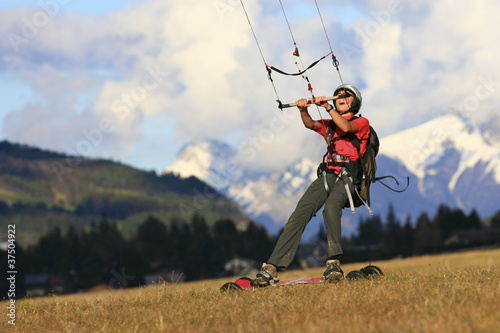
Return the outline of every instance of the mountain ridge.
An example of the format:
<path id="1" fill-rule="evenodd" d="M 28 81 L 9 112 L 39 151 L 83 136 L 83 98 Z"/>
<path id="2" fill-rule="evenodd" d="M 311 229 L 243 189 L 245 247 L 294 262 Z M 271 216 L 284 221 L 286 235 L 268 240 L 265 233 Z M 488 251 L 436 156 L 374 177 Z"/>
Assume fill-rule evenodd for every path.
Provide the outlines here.
<path id="1" fill-rule="evenodd" d="M 468 120 L 456 114 L 451 113 L 436 118 L 424 124 L 380 138 L 381 147 L 377 160 L 378 167 L 377 176 L 390 175 L 396 176 L 400 183 L 406 182 L 406 177 L 410 176 L 410 188 L 403 193 L 394 193 L 377 184 L 372 185 L 372 208 L 375 213 L 382 216 L 386 214 L 390 203 L 394 204 L 396 213 L 402 221 L 407 215 L 415 219 L 423 212 L 429 213 L 437 208 L 440 203 L 468 211 L 477 210 L 481 216 L 493 215 L 500 207 L 495 203 L 500 201 L 500 143 L 485 134 Z M 217 188 L 240 204 L 253 219 L 272 230 L 280 230 L 308 185 L 316 176 L 316 168 L 319 163 L 306 154 L 282 169 L 252 178 L 245 169 L 240 170 L 241 177 L 228 177 L 227 182 Z M 211 140 L 204 153 L 219 145 L 225 146 L 226 151 L 233 152 L 217 162 L 217 157 L 211 160 L 212 165 L 227 165 L 228 161 L 238 161 L 237 151 L 225 142 Z M 355 226 L 353 216 L 344 212 L 343 228 L 354 230 Z M 210 183 L 208 175 L 221 175 L 220 170 L 204 169 L 204 180 Z M 364 207 L 359 207 L 356 216 L 365 217 Z M 166 171 L 177 173 L 175 162 Z M 484 195 L 484 189 L 489 193 L 489 197 Z M 212 186 L 218 185 L 212 182 Z"/>

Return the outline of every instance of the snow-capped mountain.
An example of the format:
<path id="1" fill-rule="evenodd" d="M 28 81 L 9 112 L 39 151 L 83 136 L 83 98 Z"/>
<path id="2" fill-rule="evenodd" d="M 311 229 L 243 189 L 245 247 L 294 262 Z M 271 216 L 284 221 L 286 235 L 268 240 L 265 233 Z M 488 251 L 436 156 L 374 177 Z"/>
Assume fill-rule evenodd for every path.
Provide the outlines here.
<path id="1" fill-rule="evenodd" d="M 381 148 L 379 162 L 381 172 L 393 173 L 403 176 L 406 171 L 412 175 L 413 185 L 426 206 L 432 207 L 432 203 L 436 204 L 445 203 L 452 207 L 457 207 L 469 212 L 475 209 L 483 217 L 491 215 L 500 209 L 500 143 L 489 139 L 484 133 L 457 114 L 449 114 L 414 128 L 381 139 Z M 417 204 L 414 197 L 410 194 L 411 205 Z M 407 212 L 416 213 L 406 208 Z M 391 161 L 397 163 L 391 166 Z"/>
<path id="2" fill-rule="evenodd" d="M 226 190 L 227 195 L 241 205 L 246 213 L 255 220 L 265 225 L 270 232 L 274 233 L 281 229 L 296 205 L 305 190 L 316 177 L 316 171 L 317 165 L 307 158 L 303 158 L 301 161 L 288 167 L 287 169 L 258 177 L 254 179 L 248 178 L 238 182 L 231 186 Z"/>
<path id="3" fill-rule="evenodd" d="M 236 156 L 236 149 L 223 142 L 215 140 L 202 140 L 193 142 L 181 148 L 177 155 L 177 159 L 165 171 L 174 173 L 184 178 L 194 176 L 204 181 L 208 184 L 217 189 L 222 190 L 230 185 L 243 176 L 243 169 L 235 170 L 237 174 L 229 173 L 233 176 L 228 177 L 229 164 Z"/>
<path id="4" fill-rule="evenodd" d="M 492 215 L 500 209 L 500 143 L 473 126 L 466 120 L 455 114 L 448 114 L 416 127 L 382 138 L 380 150 L 377 160 L 378 167 L 377 176 L 392 175 L 405 185 L 406 177 L 410 176 L 410 187 L 403 193 L 394 193 L 379 184 L 373 184 L 371 188 L 372 210 L 377 214 L 385 216 L 390 202 L 394 205 L 397 214 L 402 219 L 409 215 L 415 218 L 423 212 L 434 214 L 439 204 L 446 204 L 452 207 L 459 207 L 468 213 L 474 209 L 483 217 Z M 316 176 L 316 169 L 319 162 L 306 156 L 284 169 L 270 174 L 252 174 L 237 162 L 237 150 L 225 143 L 214 140 L 194 142 L 186 146 L 179 152 L 177 160 L 165 170 L 186 177 L 193 175 L 203 180 L 240 204 L 248 215 L 258 222 L 266 226 L 270 232 L 277 232 L 284 224 L 307 187 Z M 348 211 L 344 212 L 343 227 L 353 230 L 357 221 L 357 216 L 368 216 L 364 208 L 360 207 L 354 221 Z M 386 180 L 387 184 L 399 188 L 390 180 Z"/>

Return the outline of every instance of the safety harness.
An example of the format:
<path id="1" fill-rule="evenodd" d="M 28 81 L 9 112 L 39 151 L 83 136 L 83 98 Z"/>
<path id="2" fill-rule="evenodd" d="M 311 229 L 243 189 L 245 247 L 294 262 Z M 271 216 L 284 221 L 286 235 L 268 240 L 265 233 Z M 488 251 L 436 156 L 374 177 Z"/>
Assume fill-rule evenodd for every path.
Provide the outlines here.
<path id="1" fill-rule="evenodd" d="M 330 167 L 335 166 L 339 167 L 340 171 L 337 176 L 337 180 L 341 179 L 346 190 L 349 201 L 349 206 L 353 215 L 355 212 L 355 208 L 364 205 L 372 216 L 374 215 L 370 207 L 370 198 L 369 194 L 370 184 L 377 181 L 389 189 L 395 192 L 402 192 L 406 190 L 409 185 L 409 177 L 407 177 L 407 186 L 402 190 L 395 190 L 380 180 L 391 177 L 399 186 L 399 182 L 392 176 L 375 177 L 376 168 L 376 163 L 375 158 L 378 153 L 379 145 L 378 137 L 374 129 L 370 125 L 370 134 L 367 145 L 367 149 L 364 156 L 361 153 L 359 140 L 354 133 L 348 133 L 342 136 L 334 137 L 336 125 L 331 119 L 326 130 L 327 144 L 327 151 L 323 157 L 323 161 L 318 168 L 318 175 L 323 177 L 325 188 L 328 193 L 330 191 L 326 178 L 326 173 L 335 173 Z M 337 153 L 334 148 L 335 141 L 348 139 L 356 150 L 359 157 L 357 161 L 353 161 L 348 158 Z M 354 199 L 348 185 L 347 179 L 351 180 L 356 195 Z M 359 117 L 353 117 L 347 121 L 353 121 Z M 329 162 L 325 161 L 328 155 L 331 157 Z"/>
<path id="2" fill-rule="evenodd" d="M 348 139 L 358 152 L 359 160 L 361 162 L 362 158 L 359 141 L 353 132 L 342 136 L 334 137 L 336 126 L 333 120 L 330 119 L 328 127 L 326 130 L 327 144 L 327 151 L 323 157 L 323 160 L 318 169 L 319 171 L 321 168 L 321 174 L 323 178 L 326 191 L 330 191 L 326 178 L 326 173 L 331 173 L 335 172 L 329 166 L 336 166 L 340 168 L 337 180 L 339 179 L 343 182 L 348 198 L 350 207 L 352 214 L 355 214 L 355 204 L 348 183 L 347 179 L 351 180 L 358 198 L 367 208 L 371 215 L 374 215 L 368 204 L 362 199 L 357 190 L 358 187 L 364 175 L 361 164 L 337 153 L 334 147 L 334 142 L 341 140 Z M 328 155 L 331 157 L 329 162 L 325 161 Z M 358 118 L 357 117 L 353 117 L 347 121 L 351 121 Z"/>

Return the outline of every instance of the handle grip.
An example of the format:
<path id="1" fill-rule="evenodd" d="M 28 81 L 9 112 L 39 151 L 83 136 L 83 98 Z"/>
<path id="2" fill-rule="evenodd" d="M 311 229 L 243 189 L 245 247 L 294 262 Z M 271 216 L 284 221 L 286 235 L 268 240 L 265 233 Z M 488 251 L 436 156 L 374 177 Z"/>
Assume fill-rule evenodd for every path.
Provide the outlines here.
<path id="1" fill-rule="evenodd" d="M 278 99 L 279 107 L 280 109 L 292 107 L 297 106 L 297 104 L 295 103 L 282 104 Z M 340 97 L 338 96 L 330 96 L 332 97 L 327 97 L 322 100 L 324 101 L 329 101 L 336 100 Z M 311 103 L 314 103 L 314 101 L 311 97 L 308 101 Z"/>

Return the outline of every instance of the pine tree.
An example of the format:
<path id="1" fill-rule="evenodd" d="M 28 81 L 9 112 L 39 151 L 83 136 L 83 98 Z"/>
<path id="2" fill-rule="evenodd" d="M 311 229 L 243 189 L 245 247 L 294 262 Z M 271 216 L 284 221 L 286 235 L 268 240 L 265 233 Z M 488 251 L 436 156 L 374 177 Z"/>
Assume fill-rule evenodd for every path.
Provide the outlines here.
<path id="1" fill-rule="evenodd" d="M 426 213 L 422 213 L 417 221 L 417 225 L 415 233 L 415 254 L 420 254 L 436 252 L 441 244 L 441 230 L 437 224 L 433 224 Z"/>
<path id="2" fill-rule="evenodd" d="M 495 214 L 491 219 L 490 228 L 496 229 L 500 229 L 500 211 L 499 211 L 495 213 Z"/>
<path id="3" fill-rule="evenodd" d="M 240 237 L 239 256 L 244 258 L 253 259 L 259 262 L 263 262 L 267 260 L 270 254 L 274 247 L 275 239 L 269 236 L 264 228 L 258 225 L 254 222 L 250 221 L 248 225 L 246 230 L 241 233 Z"/>
<path id="4" fill-rule="evenodd" d="M 213 241 L 205 219 L 201 216 L 197 214 L 194 214 L 191 222 L 191 237 L 189 241 L 185 257 L 185 261 L 184 268 L 187 280 L 195 280 L 203 278 L 209 278 L 212 264 L 211 259 L 212 259 L 211 254 Z"/>
<path id="5" fill-rule="evenodd" d="M 136 246 L 136 248 L 142 259 L 147 263 L 152 271 L 155 267 L 164 266 L 167 262 L 167 248 L 169 241 L 169 235 L 166 226 L 163 222 L 152 216 L 149 216 L 139 227 L 133 242 Z"/>
<path id="6" fill-rule="evenodd" d="M 476 210 L 474 208 L 468 216 L 467 215 L 466 224 L 466 229 L 482 229 L 483 227 L 481 220 Z"/>
<path id="7" fill-rule="evenodd" d="M 375 216 L 365 219 L 367 220 L 362 219 L 360 220 L 358 236 L 356 238 L 356 245 L 360 246 L 364 246 L 371 247 L 380 245 L 383 239 L 384 234 L 382 222 L 379 216 L 375 214 Z"/>
<path id="8" fill-rule="evenodd" d="M 224 264 L 228 261 L 236 257 L 237 255 L 239 243 L 239 235 L 234 222 L 228 219 L 221 219 L 216 222 L 213 228 L 214 240 L 214 246 L 212 251 L 213 261 L 220 271 L 224 268 Z"/>
<path id="9" fill-rule="evenodd" d="M 412 255 L 413 253 L 414 245 L 415 231 L 412 225 L 411 218 L 412 217 L 408 216 L 404 225 L 401 231 L 401 253 L 403 257 L 407 257 Z"/>
<path id="10" fill-rule="evenodd" d="M 401 255 L 401 249 L 402 245 L 401 233 L 402 229 L 399 221 L 396 216 L 393 205 L 389 204 L 388 212 L 384 229 L 383 248 L 385 255 L 390 257 L 394 256 Z"/>

